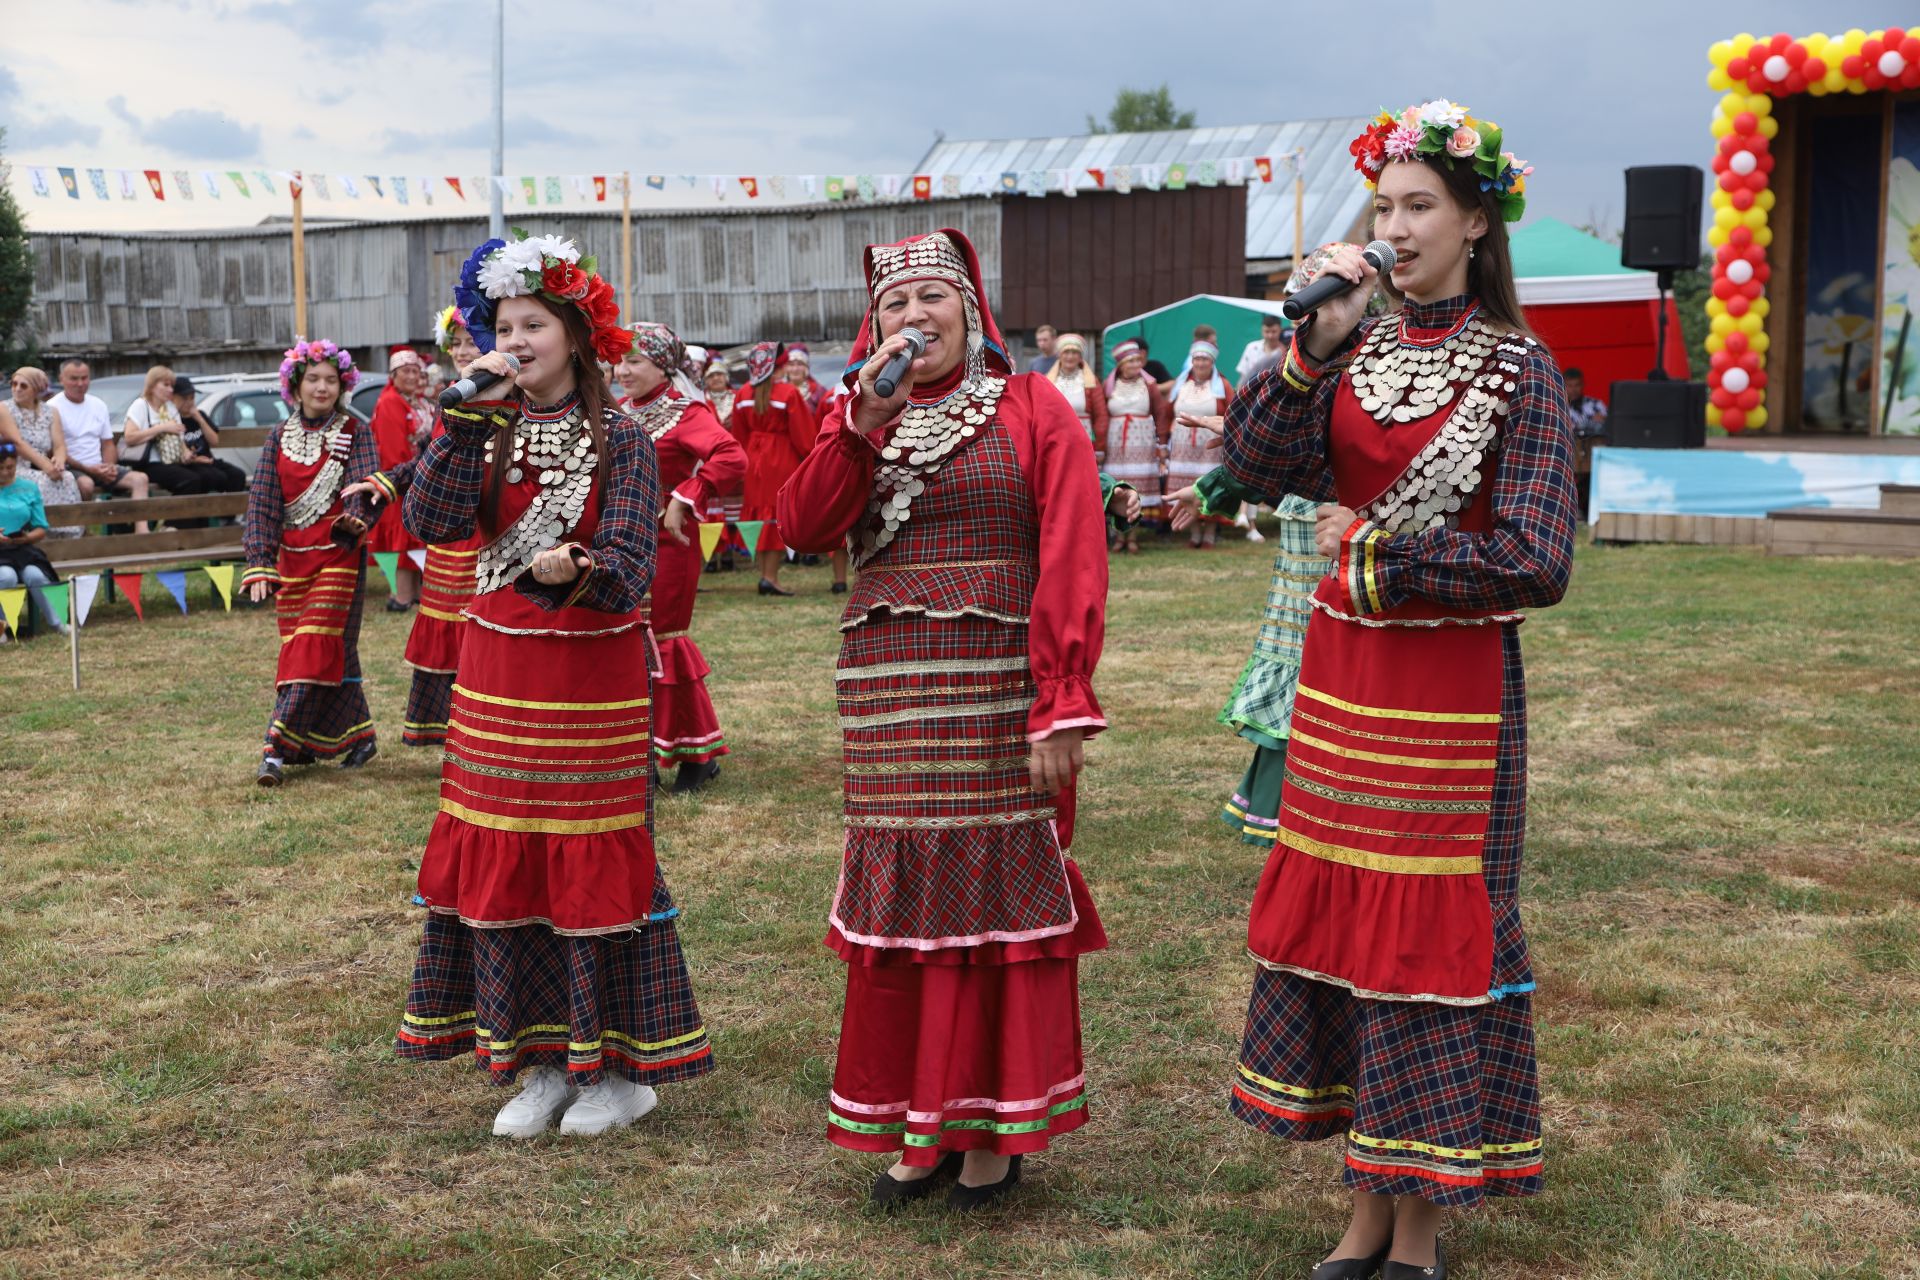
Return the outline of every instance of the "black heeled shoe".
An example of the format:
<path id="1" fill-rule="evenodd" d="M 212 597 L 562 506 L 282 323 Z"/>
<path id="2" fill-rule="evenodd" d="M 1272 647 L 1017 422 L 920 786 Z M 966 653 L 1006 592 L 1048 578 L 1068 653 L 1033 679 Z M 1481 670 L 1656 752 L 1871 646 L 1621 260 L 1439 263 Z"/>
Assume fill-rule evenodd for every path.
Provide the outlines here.
<path id="1" fill-rule="evenodd" d="M 961 1152 L 949 1152 L 928 1176 L 910 1181 L 895 1179 L 885 1168 L 879 1172 L 870 1191 L 869 1202 L 887 1211 L 927 1197 L 936 1189 L 936 1185 L 949 1176 L 957 1177 L 963 1157 Z"/>
<path id="2" fill-rule="evenodd" d="M 1436 1261 L 1433 1267 L 1387 1261 L 1381 1269 L 1381 1280 L 1446 1280 L 1447 1272 L 1446 1261 L 1443 1247 L 1436 1242 Z"/>
<path id="3" fill-rule="evenodd" d="M 679 766 L 672 789 L 673 793 L 690 793 L 698 790 L 718 778 L 721 770 L 720 764 L 716 759 L 700 763 L 686 763 Z"/>
<path id="4" fill-rule="evenodd" d="M 948 1209 L 958 1212 L 972 1212 L 986 1207 L 1002 1197 L 1019 1183 L 1023 1156 L 1014 1154 L 1011 1158 L 1007 1173 L 995 1183 L 972 1187 L 956 1182 L 948 1197 Z"/>
<path id="5" fill-rule="evenodd" d="M 770 596 L 791 597 L 796 593 L 791 589 L 783 588 L 770 580 L 763 577 L 758 584 L 758 593 L 762 596 Z"/>
<path id="6" fill-rule="evenodd" d="M 256 773 L 256 782 L 260 787 L 271 788 L 280 786 L 283 781 L 283 774 L 282 765 L 270 759 L 263 759 Z"/>
<path id="7" fill-rule="evenodd" d="M 844 581 L 837 581 L 832 584 L 831 589 L 831 594 L 845 594 L 848 590 L 848 584 Z"/>
<path id="8" fill-rule="evenodd" d="M 341 762 L 340 767 L 344 769 L 356 769 L 365 766 L 378 753 L 375 741 L 369 740 L 360 743 L 351 748 Z"/>
<path id="9" fill-rule="evenodd" d="M 1384 1267 L 1392 1265 L 1385 1262 L 1391 1250 L 1391 1240 L 1369 1257 L 1328 1260 L 1315 1264 L 1309 1274 L 1309 1280 L 1370 1280 L 1381 1275 Z"/>

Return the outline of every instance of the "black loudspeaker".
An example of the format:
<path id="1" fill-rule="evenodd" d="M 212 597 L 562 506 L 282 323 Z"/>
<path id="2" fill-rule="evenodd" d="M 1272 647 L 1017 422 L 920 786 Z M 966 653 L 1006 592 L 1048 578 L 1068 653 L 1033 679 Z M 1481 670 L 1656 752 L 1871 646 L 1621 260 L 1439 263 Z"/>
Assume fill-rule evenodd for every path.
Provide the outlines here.
<path id="1" fill-rule="evenodd" d="M 1622 266 L 1646 270 L 1692 270 L 1700 263 L 1703 174 L 1699 168 L 1687 165 L 1637 166 L 1626 170 L 1626 211 L 1621 256 Z"/>
<path id="2" fill-rule="evenodd" d="M 1705 383 L 1674 381 L 1616 381 L 1610 386 L 1611 400 L 1607 422 L 1607 444 L 1629 448 L 1700 448 L 1705 446 L 1708 391 Z"/>

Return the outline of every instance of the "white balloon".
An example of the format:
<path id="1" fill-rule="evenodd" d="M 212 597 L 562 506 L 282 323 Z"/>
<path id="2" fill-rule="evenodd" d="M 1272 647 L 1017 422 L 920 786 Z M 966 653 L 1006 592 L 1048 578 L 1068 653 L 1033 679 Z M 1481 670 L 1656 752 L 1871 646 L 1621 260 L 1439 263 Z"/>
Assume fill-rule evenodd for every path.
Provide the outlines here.
<path id="1" fill-rule="evenodd" d="M 1751 262 L 1743 258 L 1738 258 L 1730 262 L 1726 270 L 1726 277 L 1734 283 L 1743 285 L 1751 280 L 1754 275 L 1754 269 Z"/>
<path id="2" fill-rule="evenodd" d="M 1907 65 L 1904 56 L 1897 50 L 1887 50 L 1881 56 L 1878 62 L 1878 69 L 1882 75 L 1890 79 L 1895 78 L 1903 74 Z"/>
<path id="3" fill-rule="evenodd" d="M 1743 176 L 1751 174 L 1757 167 L 1757 157 L 1749 150 L 1742 149 L 1733 153 L 1728 160 L 1729 168 L 1738 174 Z"/>
<path id="4" fill-rule="evenodd" d="M 1763 72 L 1767 79 L 1777 82 L 1785 81 L 1790 72 L 1790 65 L 1785 57 L 1779 54 L 1774 54 L 1767 59 L 1763 65 Z"/>
<path id="5" fill-rule="evenodd" d="M 1741 393 L 1748 389 L 1750 384 L 1749 376 L 1745 369 L 1736 366 L 1727 369 L 1723 372 L 1721 385 L 1723 389 L 1735 394 Z"/>

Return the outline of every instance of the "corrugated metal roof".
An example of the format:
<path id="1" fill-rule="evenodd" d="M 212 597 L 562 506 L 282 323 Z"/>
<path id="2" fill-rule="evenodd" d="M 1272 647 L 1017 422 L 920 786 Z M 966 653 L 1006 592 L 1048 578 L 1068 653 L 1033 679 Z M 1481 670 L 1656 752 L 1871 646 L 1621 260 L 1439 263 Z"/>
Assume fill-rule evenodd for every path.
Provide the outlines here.
<path id="1" fill-rule="evenodd" d="M 1292 258 L 1294 247 L 1294 193 L 1281 159 L 1299 149 L 1303 155 L 1305 181 L 1303 204 L 1304 244 L 1310 248 L 1343 237 L 1365 209 L 1369 193 L 1353 170 L 1347 144 L 1368 124 L 1365 116 L 1289 122 L 1251 124 L 1141 133 L 1082 135 L 1062 137 L 938 142 L 914 170 L 928 175 L 1023 173 L 1036 169 L 1071 170 L 1083 191 L 1096 188 L 1086 169 L 1267 157 L 1275 160 L 1274 182 L 1249 182 L 1246 256 L 1251 261 Z"/>

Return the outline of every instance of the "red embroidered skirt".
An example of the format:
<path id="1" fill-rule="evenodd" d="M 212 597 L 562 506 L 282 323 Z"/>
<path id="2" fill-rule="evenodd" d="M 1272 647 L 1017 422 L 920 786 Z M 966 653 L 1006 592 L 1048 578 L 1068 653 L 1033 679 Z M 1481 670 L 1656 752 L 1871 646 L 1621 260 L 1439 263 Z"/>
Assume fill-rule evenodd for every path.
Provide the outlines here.
<path id="1" fill-rule="evenodd" d="M 949 1150 L 1035 1151 L 1086 1121 L 1086 1091 L 1079 1030 L 1077 956 L 1104 946 L 1105 937 L 1084 881 L 1055 838 L 1055 801 L 1031 791 L 1024 723 L 1035 690 L 1026 665 L 1027 629 L 972 616 L 945 620 L 880 612 L 847 633 L 836 675 L 845 752 L 847 843 L 827 941 L 849 964 L 847 1001 L 828 1117 L 829 1140 L 854 1150 L 901 1151 L 908 1165 L 933 1165 Z"/>
<path id="2" fill-rule="evenodd" d="M 428 546 L 419 602 L 404 652 L 405 661 L 417 670 L 450 673 L 457 668 L 459 638 L 466 621 L 463 613 L 474 592 L 477 550 L 459 545 Z"/>
<path id="3" fill-rule="evenodd" d="M 440 805 L 419 870 L 419 896 L 430 909 L 484 927 L 539 923 L 570 936 L 615 933 L 642 927 L 649 919 L 656 875 L 651 818 L 649 697 L 645 633 L 639 625 L 607 635 L 509 635 L 473 622 L 464 628 L 445 752 Z"/>

